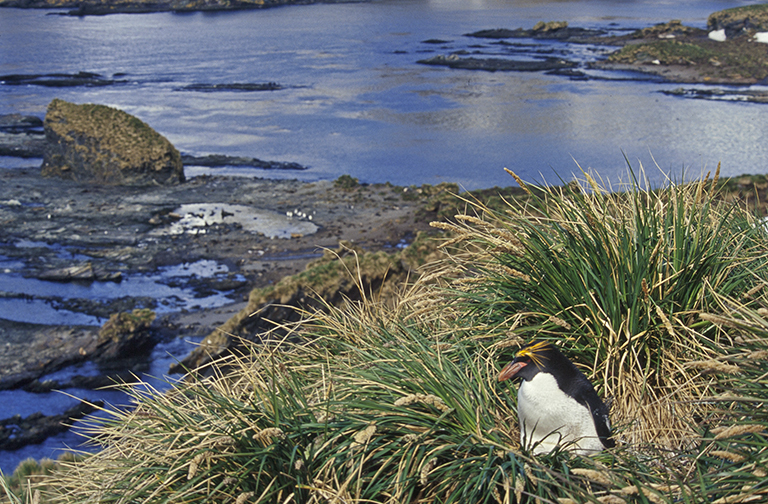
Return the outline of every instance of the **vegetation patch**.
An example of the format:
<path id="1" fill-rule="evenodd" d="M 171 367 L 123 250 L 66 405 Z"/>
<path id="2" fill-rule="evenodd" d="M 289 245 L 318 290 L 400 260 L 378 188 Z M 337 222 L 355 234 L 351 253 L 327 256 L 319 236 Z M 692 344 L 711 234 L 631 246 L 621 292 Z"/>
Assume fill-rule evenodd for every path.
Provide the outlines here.
<path id="1" fill-rule="evenodd" d="M 747 502 L 764 500 L 768 441 L 764 391 L 768 384 L 768 261 L 765 253 L 766 229 L 749 208 L 719 199 L 720 182 L 709 179 L 648 192 L 635 183 L 619 193 L 608 192 L 588 176 L 583 183 L 557 187 L 523 186 L 527 200 L 507 201 L 501 212 L 465 198 L 466 211 L 435 225 L 446 233 L 442 244 L 448 255 L 422 270 L 420 279 L 386 303 L 372 295 L 343 256 L 359 295 L 340 306 L 306 311 L 302 320 L 262 334 L 260 343 L 211 363 L 165 394 L 131 387 L 138 407 L 93 422 L 89 431 L 101 450 L 81 461 L 66 461 L 39 488 L 38 502 L 460 502 L 464 503 L 553 502 Z M 611 399 L 617 447 L 592 457 L 577 457 L 564 450 L 534 457 L 519 445 L 514 389 L 497 382 L 498 371 L 523 341 L 533 338 L 552 340 L 589 375 L 602 395 Z M 330 257 L 312 275 L 324 276 Z"/>
<path id="2" fill-rule="evenodd" d="M 725 29 L 730 32 L 745 31 L 768 31 L 768 4 L 762 3 L 761 4 L 749 5 L 727 9 L 713 13 L 709 16 L 707 24 L 709 29 Z"/>

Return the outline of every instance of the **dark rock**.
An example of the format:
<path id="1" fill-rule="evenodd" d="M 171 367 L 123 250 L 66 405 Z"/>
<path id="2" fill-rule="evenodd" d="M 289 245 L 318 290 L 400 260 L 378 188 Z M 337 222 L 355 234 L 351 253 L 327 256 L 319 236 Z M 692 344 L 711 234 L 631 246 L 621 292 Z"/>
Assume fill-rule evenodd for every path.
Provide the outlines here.
<path id="1" fill-rule="evenodd" d="M 539 22 L 531 29 L 518 28 L 514 30 L 508 29 L 488 29 L 466 34 L 465 36 L 480 38 L 500 39 L 513 38 L 552 39 L 559 40 L 570 40 L 600 36 L 605 34 L 606 32 L 602 30 L 587 29 L 578 27 L 574 28 L 568 27 L 568 22 Z"/>
<path id="2" fill-rule="evenodd" d="M 676 88 L 671 90 L 662 90 L 661 92 L 667 95 L 687 98 L 711 100 L 733 101 L 737 101 L 768 104 L 768 92 L 755 90 L 744 90 L 713 88 L 704 89 L 690 88 Z"/>
<path id="3" fill-rule="evenodd" d="M 422 42 L 422 43 L 427 44 L 433 44 L 437 45 L 446 44 L 450 43 L 451 41 L 444 40 L 440 39 L 428 39 L 423 41 Z"/>
<path id="4" fill-rule="evenodd" d="M 108 272 L 97 266 L 95 268 L 90 261 L 88 263 L 58 269 L 50 270 L 42 273 L 37 277 L 42 280 L 66 282 L 75 281 L 87 282 L 100 281 L 112 281 L 119 282 L 123 279 L 121 272 Z"/>
<path id="5" fill-rule="evenodd" d="M 31 132 L 27 133 L 12 133 L 0 132 L 0 156 L 7 156 L 23 158 L 43 158 L 46 141 L 42 133 Z"/>
<path id="6" fill-rule="evenodd" d="M 127 383 L 135 381 L 136 373 L 129 369 L 121 371 L 121 372 L 88 376 L 77 375 L 64 382 L 53 380 L 40 381 L 36 379 L 26 384 L 22 387 L 24 391 L 37 394 L 44 393 L 48 393 L 52 391 L 74 388 L 94 390 L 113 386 L 118 383 Z"/>
<path id="7" fill-rule="evenodd" d="M 103 401 L 89 402 L 83 401 L 59 415 L 46 416 L 38 412 L 23 418 L 19 415 L 0 420 L 0 450 L 16 450 L 30 444 L 39 444 L 49 437 L 65 431 L 69 429 L 73 420 L 79 419 L 103 407 Z"/>
<path id="8" fill-rule="evenodd" d="M 129 313 L 125 312 L 113 314 L 100 330 L 95 360 L 100 361 L 131 357 L 144 353 L 152 347 L 155 343 L 151 333 L 150 327 L 156 316 L 152 310 L 146 309 L 136 309 Z"/>
<path id="9" fill-rule="evenodd" d="M 25 133 L 31 130 L 37 130 L 42 131 L 43 125 L 43 120 L 36 116 L 16 114 L 7 114 L 5 115 L 0 115 L 0 131 L 17 134 L 20 133 Z"/>
<path id="10" fill-rule="evenodd" d="M 94 104 L 78 105 L 55 99 L 49 105 L 44 124 L 47 142 L 42 169 L 43 176 L 57 176 L 82 182 L 90 182 L 111 185 L 163 185 L 184 182 L 184 173 L 180 154 L 168 140 L 138 119 L 118 109 Z"/>
<path id="11" fill-rule="evenodd" d="M 768 4 L 758 4 L 722 10 L 714 13 L 709 16 L 707 22 L 707 26 L 709 30 L 725 30 L 726 38 L 732 38 L 744 34 L 768 31 Z"/>
<path id="12" fill-rule="evenodd" d="M 495 58 L 461 58 L 456 55 L 445 56 L 439 55 L 428 59 L 418 61 L 417 63 L 430 65 L 445 66 L 456 69 L 495 71 L 545 71 L 576 67 L 578 63 L 558 58 L 548 58 L 543 60 L 533 61 L 525 61 Z"/>
<path id="13" fill-rule="evenodd" d="M 0 83 L 7 85 L 36 85 L 48 87 L 75 87 L 79 86 L 94 87 L 107 86 L 119 83 L 123 83 L 128 81 L 122 80 L 107 79 L 98 74 L 89 72 L 79 72 L 75 74 L 58 73 L 42 74 L 13 74 L 0 76 Z"/>
<path id="14" fill-rule="evenodd" d="M 181 12 L 257 9 L 293 4 L 306 4 L 308 0 L 155 0 L 144 2 L 139 2 L 132 0 L 0 0 L 0 7 L 73 9 L 64 14 L 73 16 L 102 15 L 121 13 Z"/>
<path id="15" fill-rule="evenodd" d="M 43 131 L 43 121 L 39 117 L 27 115 L 15 114 L 9 114 L 5 115 L 0 115 L 0 156 L 6 156 L 26 158 L 32 158 L 43 157 L 43 153 L 45 142 Z"/>
<path id="16" fill-rule="evenodd" d="M 696 28 L 687 26 L 682 24 L 681 20 L 672 20 L 666 23 L 659 23 L 653 26 L 634 31 L 622 38 L 628 40 L 647 39 L 671 39 L 683 37 L 702 37 L 706 36 L 706 31 Z"/>
<path id="17" fill-rule="evenodd" d="M 265 161 L 256 158 L 246 157 L 238 157 L 216 154 L 203 156 L 181 155 L 182 163 L 186 166 L 194 166 L 217 167 L 231 166 L 236 167 L 250 167 L 262 169 L 291 170 L 306 170 L 307 167 L 294 162 Z"/>
<path id="18" fill-rule="evenodd" d="M 247 92 L 254 91 L 272 91 L 284 89 L 282 85 L 274 82 L 270 82 L 266 83 L 240 83 L 218 84 L 204 84 L 202 83 L 189 85 L 176 89 L 182 91 L 216 92 L 221 91 L 243 91 Z"/>
<path id="19" fill-rule="evenodd" d="M 585 73 L 581 71 L 568 68 L 558 69 L 546 72 L 549 75 L 555 75 L 568 77 L 571 80 L 575 80 L 582 81 L 589 80 L 589 77 Z"/>

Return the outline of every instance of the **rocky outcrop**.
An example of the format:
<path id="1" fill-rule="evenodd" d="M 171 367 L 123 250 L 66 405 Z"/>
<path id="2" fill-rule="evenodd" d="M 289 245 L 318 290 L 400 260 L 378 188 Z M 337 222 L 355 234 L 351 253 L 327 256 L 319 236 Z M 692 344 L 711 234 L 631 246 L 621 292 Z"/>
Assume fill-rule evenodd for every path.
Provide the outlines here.
<path id="1" fill-rule="evenodd" d="M 0 156 L 8 156 L 26 158 L 41 157 L 45 142 L 43 131 L 43 121 L 39 118 L 35 116 L 27 116 L 19 114 L 8 114 L 6 115 L 0 115 Z"/>
<path id="2" fill-rule="evenodd" d="M 686 26 L 682 24 L 681 20 L 672 20 L 666 23 L 659 23 L 650 27 L 637 30 L 626 37 L 628 40 L 649 39 L 672 39 L 682 37 L 703 37 L 707 32 L 698 28 Z"/>
<path id="3" fill-rule="evenodd" d="M 239 349 L 244 341 L 259 342 L 268 331 L 284 336 L 285 329 L 312 311 L 356 301 L 373 293 L 379 301 L 390 300 L 411 274 L 415 276 L 422 259 L 436 255 L 437 241 L 431 240 L 423 234 L 408 249 L 395 253 L 388 253 L 384 251 L 368 252 L 349 243 L 342 243 L 338 249 L 326 251 L 322 257 L 310 263 L 303 272 L 282 279 L 274 285 L 252 290 L 247 305 L 238 313 L 203 340 L 198 347 L 179 363 L 171 366 L 170 372 L 176 373 L 201 367 L 216 358 Z M 419 259 L 413 256 L 413 250 L 419 248 Z"/>
<path id="4" fill-rule="evenodd" d="M 202 156 L 182 155 L 182 161 L 185 166 L 224 167 L 249 167 L 261 169 L 278 170 L 305 170 L 309 167 L 293 162 L 269 161 L 251 157 L 235 156 L 231 156 L 219 154 L 212 154 L 210 155 Z"/>
<path id="5" fill-rule="evenodd" d="M 57 176 L 78 181 L 112 185 L 163 185 L 184 182 L 184 174 L 180 153 L 167 139 L 135 117 L 115 108 L 92 104 L 79 105 L 55 99 L 49 104 L 44 123 L 45 136 L 47 141 L 42 168 L 42 176 Z"/>
<path id="6" fill-rule="evenodd" d="M 201 83 L 197 83 L 177 88 L 177 90 L 182 91 L 213 92 L 230 91 L 252 92 L 265 91 L 275 91 L 283 89 L 283 86 L 274 82 L 268 82 L 264 83 L 219 83 L 215 84 Z"/>
<path id="7" fill-rule="evenodd" d="M 131 313 L 123 312 L 111 315 L 109 319 L 102 327 L 99 332 L 96 360 L 101 361 L 132 357 L 142 353 L 152 347 L 154 343 L 151 332 L 150 327 L 156 316 L 152 310 L 146 309 L 135 309 Z"/>
<path id="8" fill-rule="evenodd" d="M 707 21 L 707 25 L 708 29 L 713 31 L 724 30 L 727 39 L 751 33 L 768 31 L 768 4 L 760 4 L 734 8 L 716 12 L 710 15 Z"/>
<path id="9" fill-rule="evenodd" d="M 454 69 L 494 71 L 519 71 L 523 72 L 548 71 L 574 68 L 578 63 L 559 58 L 547 58 L 543 60 L 533 61 L 529 61 L 495 58 L 478 58 L 470 57 L 462 58 L 455 54 L 447 55 L 438 55 L 427 59 L 416 61 L 420 64 L 440 66 L 446 66 Z"/>
<path id="10" fill-rule="evenodd" d="M 67 267 L 47 270 L 38 275 L 38 278 L 42 280 L 65 282 L 75 281 L 78 282 L 111 281 L 120 282 L 122 279 L 122 272 L 112 272 L 106 271 L 98 265 L 94 266 L 90 261 L 85 263 Z"/>
<path id="11" fill-rule="evenodd" d="M 518 28 L 513 30 L 509 29 L 488 29 L 466 34 L 469 37 L 494 39 L 523 38 L 544 39 L 549 40 L 578 41 L 579 39 L 600 36 L 606 33 L 602 30 L 587 29 L 578 27 L 569 27 L 567 22 L 563 21 L 558 21 L 546 22 L 540 21 L 530 29 Z"/>
<path id="12" fill-rule="evenodd" d="M 127 82 L 126 80 L 122 80 L 106 78 L 99 74 L 81 71 L 75 74 L 61 73 L 35 74 L 13 74 L 0 76 L 0 82 L 4 85 L 11 85 L 24 86 L 35 85 L 47 87 L 75 87 L 79 86 L 92 87 L 100 87 Z"/>

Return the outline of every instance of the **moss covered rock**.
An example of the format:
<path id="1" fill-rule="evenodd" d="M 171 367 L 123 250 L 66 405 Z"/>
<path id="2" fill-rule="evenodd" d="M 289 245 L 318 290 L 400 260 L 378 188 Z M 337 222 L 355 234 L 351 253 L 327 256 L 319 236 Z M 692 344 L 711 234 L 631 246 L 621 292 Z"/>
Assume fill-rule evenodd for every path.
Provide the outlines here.
<path id="1" fill-rule="evenodd" d="M 78 105 L 55 98 L 49 105 L 44 123 L 46 142 L 42 171 L 43 176 L 57 176 L 78 181 L 114 185 L 163 185 L 184 182 L 184 174 L 180 153 L 168 140 L 139 119 L 118 109 L 102 105 L 90 104 Z"/>
<path id="2" fill-rule="evenodd" d="M 151 310 L 147 309 L 136 309 L 131 312 L 122 312 L 111 315 L 109 319 L 100 329 L 98 339 L 98 353 L 97 360 L 103 361 L 113 359 L 131 357 L 141 354 L 152 347 L 153 341 L 150 327 L 157 315 Z"/>
<path id="3" fill-rule="evenodd" d="M 768 4 L 758 4 L 727 9 L 713 13 L 708 18 L 707 25 L 710 30 L 725 30 L 725 33 L 728 38 L 736 37 L 740 35 L 751 34 L 768 31 Z"/>

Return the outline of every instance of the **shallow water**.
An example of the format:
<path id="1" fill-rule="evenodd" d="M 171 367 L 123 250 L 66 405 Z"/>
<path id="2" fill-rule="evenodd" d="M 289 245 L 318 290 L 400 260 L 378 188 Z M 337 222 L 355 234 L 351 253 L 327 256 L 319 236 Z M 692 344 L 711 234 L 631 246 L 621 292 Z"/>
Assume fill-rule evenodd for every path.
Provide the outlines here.
<path id="1" fill-rule="evenodd" d="M 198 203 L 182 205 L 175 211 L 181 218 L 159 232 L 173 235 L 185 233 L 192 234 L 205 234 L 207 227 L 218 224 L 235 225 L 248 232 L 263 235 L 269 238 L 276 238 L 289 239 L 293 235 L 307 235 L 315 233 L 319 228 L 311 222 L 312 217 L 292 212 L 285 214 L 254 208 L 250 206 L 219 203 Z"/>
<path id="2" fill-rule="evenodd" d="M 35 394 L 19 390 L 0 391 L 0 418 L 7 418 L 17 413 L 25 417 L 38 411 L 48 415 L 60 413 L 77 404 L 80 399 L 89 400 L 103 400 L 108 407 L 119 407 L 130 405 L 130 397 L 119 390 L 103 390 L 95 391 L 71 388 L 42 394 Z M 84 438 L 75 429 L 47 439 L 44 443 L 37 445 L 30 445 L 15 451 L 0 451 L 0 470 L 7 474 L 13 471 L 19 463 L 27 458 L 57 458 L 66 448 L 90 450 L 94 448 L 82 445 Z M 157 390 L 166 390 L 176 377 L 166 375 L 170 365 L 186 356 L 194 348 L 197 340 L 178 339 L 173 341 L 158 344 L 153 350 L 148 362 L 148 370 L 137 378 Z M 97 367 L 94 363 L 82 363 L 42 377 L 41 381 L 51 379 L 65 381 L 77 375 L 92 376 L 100 374 Z M 12 411 L 7 410 L 12 404 Z"/>
<path id="3" fill-rule="evenodd" d="M 152 309 L 160 314 L 177 311 L 219 307 L 231 303 L 231 299 L 226 297 L 227 291 L 201 296 L 194 288 L 184 285 L 184 280 L 192 277 L 209 278 L 228 274 L 229 268 L 212 260 L 202 260 L 192 263 L 161 267 L 154 273 L 125 275 L 122 281 L 58 282 L 27 278 L 14 271 L 23 269 L 23 263 L 19 261 L 3 261 L 0 256 L 0 267 L 6 266 L 0 271 L 0 292 L 24 297 L 0 297 L 0 317 L 13 321 L 53 325 L 102 325 L 106 320 L 92 316 L 63 309 L 55 303 L 57 299 L 81 299 L 105 301 L 129 297 L 147 297 L 157 300 L 157 306 Z"/>

